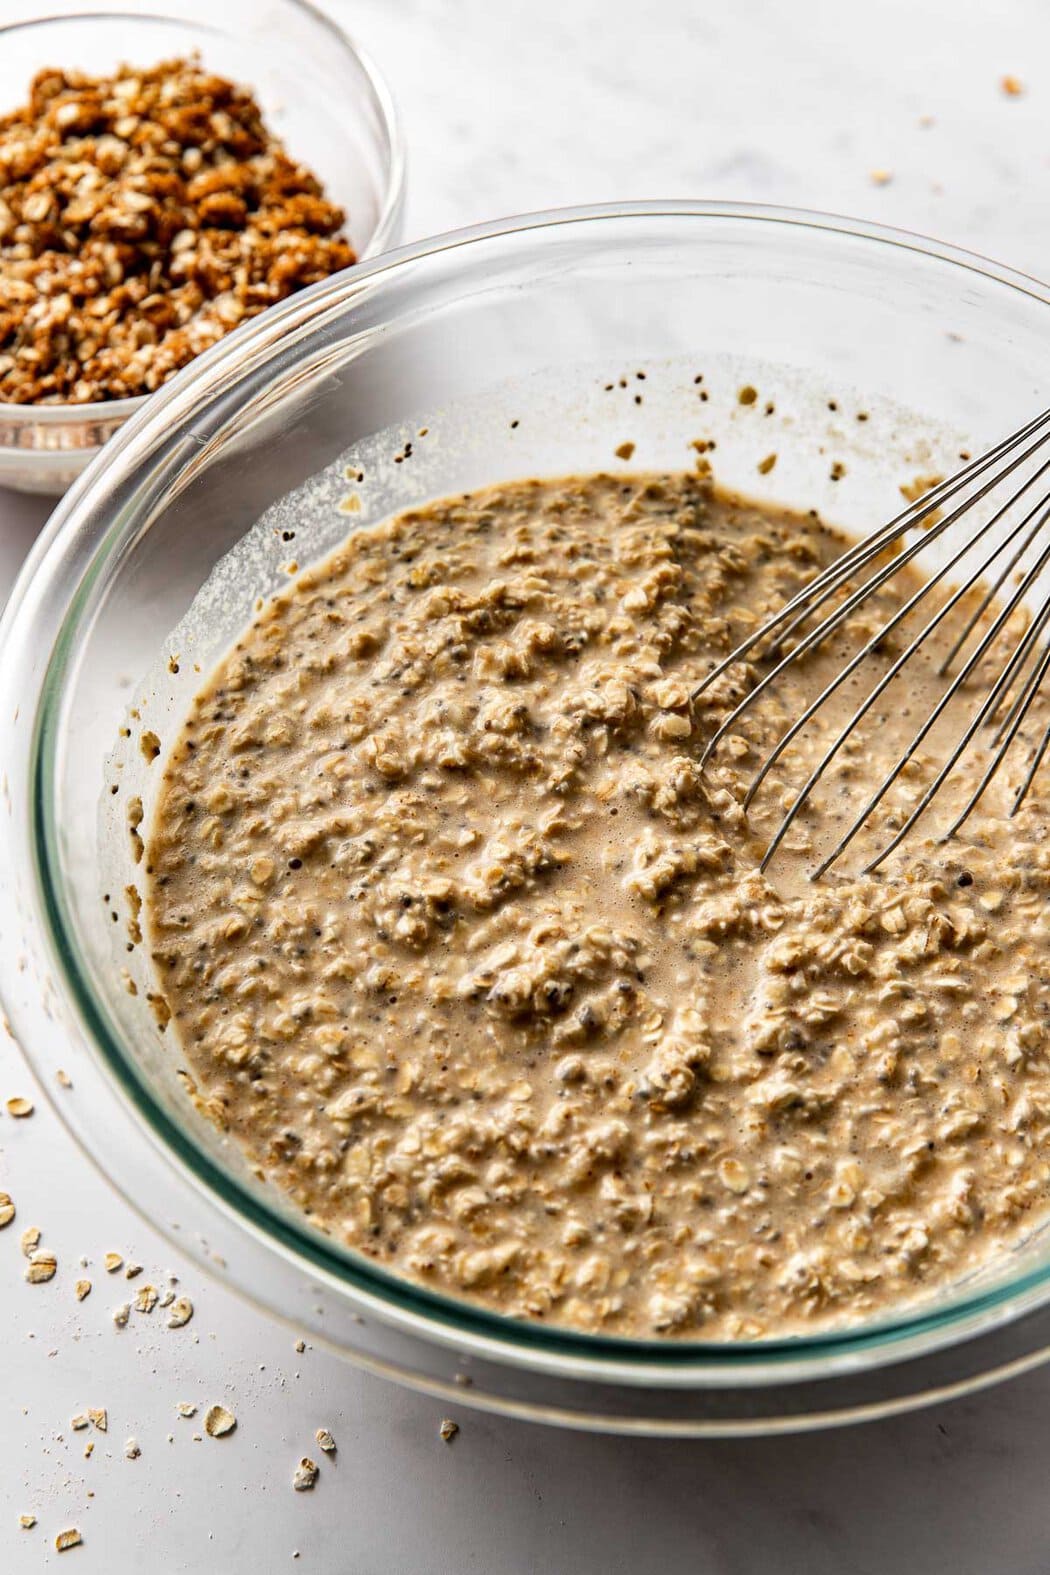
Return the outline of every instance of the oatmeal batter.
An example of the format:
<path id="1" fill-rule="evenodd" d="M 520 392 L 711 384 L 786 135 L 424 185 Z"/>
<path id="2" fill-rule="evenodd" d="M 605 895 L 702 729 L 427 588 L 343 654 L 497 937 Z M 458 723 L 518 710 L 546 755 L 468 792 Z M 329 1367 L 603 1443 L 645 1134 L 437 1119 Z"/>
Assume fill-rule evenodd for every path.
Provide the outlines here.
<path id="1" fill-rule="evenodd" d="M 789 799 L 827 743 L 834 710 L 787 754 L 746 821 L 739 802 L 764 752 L 841 659 L 841 647 L 803 665 L 744 720 L 701 776 L 702 745 L 756 675 L 733 672 L 693 703 L 689 694 L 718 658 L 842 548 L 814 518 L 771 512 L 718 494 L 698 475 L 525 481 L 445 501 L 366 530 L 267 604 L 198 699 L 170 756 L 147 853 L 149 938 L 164 1000 L 204 1108 L 325 1231 L 425 1285 L 525 1318 L 621 1335 L 744 1339 L 809 1331 L 880 1314 L 980 1265 L 1046 1206 L 1050 1166 L 1050 850 L 1046 776 L 1011 823 L 1005 780 L 951 844 L 915 839 L 874 877 L 857 877 L 855 857 L 815 885 L 805 878 L 820 844 L 889 765 L 929 708 L 915 668 L 911 717 L 895 689 L 869 732 L 841 751 L 815 809 L 802 815 L 766 879 L 756 864 Z M 851 646 L 916 585 L 905 576 L 845 632 Z M 884 806 L 897 825 L 916 788 L 906 774 Z"/>

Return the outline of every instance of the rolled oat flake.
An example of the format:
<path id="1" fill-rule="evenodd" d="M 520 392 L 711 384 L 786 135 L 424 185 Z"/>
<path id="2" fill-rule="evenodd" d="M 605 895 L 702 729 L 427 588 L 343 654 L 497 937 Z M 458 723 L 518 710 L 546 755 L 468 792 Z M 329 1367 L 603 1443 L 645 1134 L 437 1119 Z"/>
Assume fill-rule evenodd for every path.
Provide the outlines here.
<path id="1" fill-rule="evenodd" d="M 237 1426 L 236 1418 L 228 1409 L 221 1405 L 216 1404 L 209 1408 L 205 1416 L 204 1423 L 206 1432 L 212 1437 L 220 1437 L 231 1433 Z"/>
<path id="2" fill-rule="evenodd" d="M 319 1467 L 307 1457 L 302 1457 L 293 1476 L 293 1488 L 297 1491 L 307 1491 L 313 1489 L 319 1474 Z"/>
<path id="3" fill-rule="evenodd" d="M 53 1278 L 57 1269 L 57 1260 L 54 1254 L 43 1250 L 37 1250 L 31 1254 L 24 1276 L 27 1281 L 34 1284 L 47 1282 Z"/>

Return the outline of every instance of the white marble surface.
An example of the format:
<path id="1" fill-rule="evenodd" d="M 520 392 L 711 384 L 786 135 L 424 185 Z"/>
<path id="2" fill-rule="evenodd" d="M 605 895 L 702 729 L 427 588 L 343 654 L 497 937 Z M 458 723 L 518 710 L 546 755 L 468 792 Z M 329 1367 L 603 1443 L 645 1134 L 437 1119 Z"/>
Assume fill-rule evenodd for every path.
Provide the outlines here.
<path id="1" fill-rule="evenodd" d="M 74 1571 L 270 1572 L 301 1554 L 297 1567 L 338 1575 L 391 1575 L 395 1572 L 687 1571 L 702 1575 L 876 1575 L 905 1568 L 912 1575 L 1044 1575 L 1050 1564 L 1050 1369 L 953 1406 L 854 1430 L 780 1442 L 648 1443 L 574 1435 L 458 1411 L 462 1432 L 450 1447 L 436 1437 L 442 1408 L 310 1349 L 298 1357 L 287 1333 L 202 1278 L 112 1196 L 37 1093 L 37 1114 L 21 1124 L 0 1115 L 0 1186 L 16 1196 L 20 1224 L 0 1237 L 0 1571 L 33 1570 L 54 1559 L 54 1532 L 76 1524 L 85 1541 L 70 1557 Z M 834 0 L 651 1 L 645 7 L 612 0 L 328 0 L 384 66 L 403 104 L 411 157 L 408 238 L 505 213 L 581 201 L 650 196 L 699 196 L 791 203 L 858 214 L 929 232 L 1044 275 L 1050 124 L 1050 13 L 1044 0 L 878 0 L 862 9 Z M 145 1318 L 119 1338 L 108 1315 L 119 1294 L 99 1263 L 115 1247 L 157 1272 L 181 1271 L 198 1313 L 179 1339 Z M 0 494 L 0 600 L 42 516 L 40 503 Z M 293 1494 L 290 1472 L 321 1424 L 333 1428 L 340 1451 L 313 1494 Z M 50 1286 L 26 1287 L 16 1234 L 37 1223 L 66 1269 Z M 199 1422 L 175 1417 L 177 1401 L 226 1401 L 240 1420 L 231 1438 L 194 1442 Z M 106 1405 L 110 1424 L 88 1461 L 68 1418 L 85 1407 Z M 16 1049 L 0 1044 L 0 1096 L 34 1091 Z M 72 1299 L 70 1269 L 82 1253 L 92 1260 L 93 1295 L 79 1307 Z M 997 85 L 1008 71 L 1024 80 L 1026 96 L 1010 100 Z M 127 1436 L 139 1439 L 141 1458 L 122 1458 Z M 24 1511 L 39 1517 L 32 1531 L 17 1528 Z"/>

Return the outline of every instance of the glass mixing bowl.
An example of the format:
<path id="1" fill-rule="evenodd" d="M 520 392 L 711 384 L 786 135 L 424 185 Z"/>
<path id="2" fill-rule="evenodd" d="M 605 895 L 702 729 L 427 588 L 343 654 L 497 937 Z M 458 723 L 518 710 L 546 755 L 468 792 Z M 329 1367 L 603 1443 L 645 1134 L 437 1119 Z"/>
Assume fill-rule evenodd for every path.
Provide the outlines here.
<path id="1" fill-rule="evenodd" d="M 758 498 L 811 508 L 859 532 L 898 512 L 900 484 L 956 463 L 957 452 L 996 440 L 1046 405 L 1050 370 L 1050 291 L 1030 279 L 917 237 L 829 217 L 765 208 L 683 203 L 576 211 L 515 220 L 428 241 L 322 283 L 269 312 L 208 352 L 147 402 L 63 500 L 27 565 L 1 627 L 0 704 L 6 833 L 0 840 L 0 881 L 7 896 L 0 937 L 0 987 L 20 1040 L 47 1087 L 60 1064 L 76 1083 L 59 1110 L 88 1153 L 132 1203 L 201 1262 L 260 1303 L 375 1369 L 466 1402 L 597 1428 L 692 1433 L 770 1431 L 878 1414 L 958 1392 L 1042 1359 L 1050 1342 L 1050 1233 L 1043 1229 L 967 1283 L 873 1323 L 814 1337 L 739 1345 L 601 1338 L 516 1321 L 426 1291 L 341 1248 L 250 1172 L 237 1151 L 195 1111 L 179 1079 L 180 1054 L 149 1012 L 149 960 L 129 936 L 125 890 L 139 879 L 126 826 L 128 800 L 141 795 L 148 816 L 157 781 L 139 746 L 143 729 L 169 741 L 204 674 L 250 616 L 253 600 L 332 547 L 350 529 L 427 498 L 511 477 L 623 466 L 614 449 L 633 441 L 638 467 L 690 465 L 693 440 L 714 438 L 719 479 Z M 751 406 L 736 397 L 745 382 L 760 392 Z"/>
<path id="2" fill-rule="evenodd" d="M 38 0 L 6 0 L 0 11 L 0 116 L 25 101 L 32 76 L 44 67 L 76 68 L 100 75 L 122 64 L 150 65 L 166 58 L 198 52 L 206 66 L 252 88 L 270 124 L 292 154 L 319 176 L 331 197 L 347 211 L 347 231 L 360 258 L 378 255 L 399 240 L 404 191 L 404 146 L 392 94 L 371 61 L 334 21 L 301 0 L 160 0 L 144 10 L 141 0 L 59 0 L 53 14 L 41 16 Z M 58 495 L 78 476 L 108 438 L 142 405 L 146 396 L 84 404 L 0 404 L 0 486 Z"/>

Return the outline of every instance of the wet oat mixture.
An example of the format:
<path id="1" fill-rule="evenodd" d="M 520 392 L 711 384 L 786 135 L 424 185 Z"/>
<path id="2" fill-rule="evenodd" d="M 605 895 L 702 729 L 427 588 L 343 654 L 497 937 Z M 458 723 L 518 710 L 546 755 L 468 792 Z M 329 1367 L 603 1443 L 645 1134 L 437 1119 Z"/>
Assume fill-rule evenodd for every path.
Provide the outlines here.
<path id="1" fill-rule="evenodd" d="M 267 605 L 198 699 L 169 758 L 147 855 L 152 955 L 204 1108 L 315 1221 L 339 1240 L 426 1285 L 523 1318 L 607 1333 L 741 1339 L 808 1331 L 877 1315 L 981 1265 L 1046 1207 L 1050 1166 L 1050 850 L 1046 775 L 1014 822 L 1005 820 L 1009 781 L 993 791 L 954 843 L 920 839 L 869 878 L 848 860 L 816 885 L 806 879 L 818 841 L 894 757 L 924 704 L 919 670 L 910 724 L 899 701 L 838 758 L 819 808 L 801 818 L 767 879 L 755 872 L 768 837 L 827 736 L 806 733 L 746 821 L 738 803 L 763 752 L 840 652 L 812 661 L 745 720 L 702 776 L 701 748 L 748 680 L 731 674 L 694 704 L 689 693 L 717 658 L 842 547 L 815 519 L 772 512 L 718 494 L 699 476 L 672 474 L 521 482 L 435 504 L 365 530 Z M 907 773 L 887 803 L 891 820 L 914 795 Z"/>

